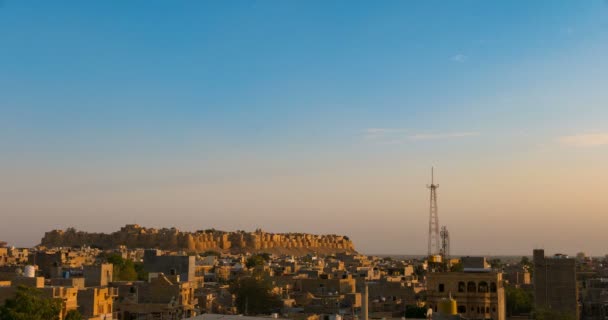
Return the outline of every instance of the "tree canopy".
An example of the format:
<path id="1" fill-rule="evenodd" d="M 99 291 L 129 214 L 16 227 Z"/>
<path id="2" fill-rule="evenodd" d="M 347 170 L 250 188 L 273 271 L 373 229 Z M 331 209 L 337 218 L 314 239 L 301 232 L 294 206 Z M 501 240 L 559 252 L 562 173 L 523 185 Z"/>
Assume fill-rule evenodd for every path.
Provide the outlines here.
<path id="1" fill-rule="evenodd" d="M 514 315 L 527 314 L 531 312 L 533 307 L 533 295 L 531 291 L 525 290 L 521 288 L 517 288 L 512 286 L 506 286 L 505 289 L 506 303 L 506 307 L 508 315 L 510 316 Z"/>
<path id="2" fill-rule="evenodd" d="M 135 262 L 129 259 L 125 259 L 119 254 L 109 254 L 106 258 L 106 260 L 114 265 L 113 269 L 114 280 L 125 281 L 146 280 L 148 276 L 147 275 L 143 268 L 143 263 Z"/>
<path id="3" fill-rule="evenodd" d="M 200 255 L 204 257 L 207 256 L 212 256 L 221 257 L 221 253 L 217 251 L 213 250 L 209 250 L 207 251 L 206 251 L 201 254 Z"/>
<path id="4" fill-rule="evenodd" d="M 450 267 L 450 271 L 453 272 L 462 272 L 464 271 L 464 267 L 461 261 L 457 263 L 453 264 Z"/>
<path id="5" fill-rule="evenodd" d="M 70 310 L 66 315 L 64 319 L 65 320 L 82 320 L 82 317 L 80 313 L 76 310 Z"/>
<path id="6" fill-rule="evenodd" d="M 246 267 L 249 268 L 253 268 L 257 266 L 261 266 L 265 264 L 269 261 L 270 261 L 270 255 L 267 253 L 259 253 L 261 254 L 257 254 L 253 255 L 247 259 L 246 263 Z"/>
<path id="7" fill-rule="evenodd" d="M 62 302 L 59 300 L 46 297 L 42 291 L 38 289 L 24 286 L 19 286 L 17 290 L 14 298 L 7 299 L 4 306 L 0 306 L 0 320 L 58 320 L 62 306 Z"/>
<path id="8" fill-rule="evenodd" d="M 404 317 L 408 319 L 422 319 L 426 318 L 427 308 L 425 307 L 419 307 L 415 305 L 407 305 L 409 306 L 406 306 Z"/>
<path id="9" fill-rule="evenodd" d="M 269 314 L 281 307 L 281 301 L 279 297 L 272 293 L 272 284 L 266 277 L 260 276 L 251 276 L 249 277 L 242 277 L 233 282 L 230 287 L 231 291 L 236 297 L 236 305 L 240 313 L 248 315 L 265 314 Z"/>

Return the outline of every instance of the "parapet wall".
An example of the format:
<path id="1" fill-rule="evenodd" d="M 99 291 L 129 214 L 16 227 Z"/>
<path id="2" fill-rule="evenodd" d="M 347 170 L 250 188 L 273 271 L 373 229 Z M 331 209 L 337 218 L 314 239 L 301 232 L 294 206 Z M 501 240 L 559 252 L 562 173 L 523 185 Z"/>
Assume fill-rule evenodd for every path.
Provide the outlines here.
<path id="1" fill-rule="evenodd" d="M 115 248 L 123 245 L 129 248 L 156 248 L 166 250 L 180 250 L 200 252 L 212 250 L 227 253 L 261 252 L 295 254 L 316 253 L 325 254 L 341 252 L 355 252 L 353 243 L 347 236 L 333 235 L 318 235 L 299 233 L 269 233 L 259 230 L 252 232 L 239 231 L 228 232 L 211 229 L 192 232 L 182 232 L 175 228 L 166 228 L 158 229 L 141 227 L 137 225 L 128 225 L 111 234 L 99 233 L 89 233 L 72 229 L 47 231 L 41 241 L 41 245 L 47 247 L 72 247 L 85 245 L 105 249 Z"/>

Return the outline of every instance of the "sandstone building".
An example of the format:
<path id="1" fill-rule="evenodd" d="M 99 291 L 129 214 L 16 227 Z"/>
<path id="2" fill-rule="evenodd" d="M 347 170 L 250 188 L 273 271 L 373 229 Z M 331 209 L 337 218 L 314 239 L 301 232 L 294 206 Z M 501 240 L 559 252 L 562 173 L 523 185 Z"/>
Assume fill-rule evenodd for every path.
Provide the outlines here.
<path id="1" fill-rule="evenodd" d="M 545 257 L 544 250 L 538 249 L 533 251 L 534 273 L 534 286 L 535 304 L 537 309 L 550 309 L 570 314 L 578 319 L 579 315 L 578 300 L 578 292 L 576 276 L 576 263 L 575 259 L 564 255 L 556 255 L 553 257 Z"/>
<path id="2" fill-rule="evenodd" d="M 451 297 L 457 302 L 457 312 L 467 319 L 480 319 L 505 320 L 506 316 L 505 293 L 503 285 L 502 273 L 493 271 L 484 267 L 486 265 L 485 260 L 470 268 L 465 264 L 464 272 L 433 272 L 428 274 L 427 281 L 427 302 L 430 308 L 434 311 L 438 311 L 438 306 L 441 300 Z"/>

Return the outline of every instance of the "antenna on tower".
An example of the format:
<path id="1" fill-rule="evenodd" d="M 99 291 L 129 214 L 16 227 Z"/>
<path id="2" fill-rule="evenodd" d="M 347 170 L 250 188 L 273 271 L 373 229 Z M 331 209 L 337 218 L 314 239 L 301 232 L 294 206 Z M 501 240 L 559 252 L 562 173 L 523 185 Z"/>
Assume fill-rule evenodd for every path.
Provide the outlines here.
<path id="1" fill-rule="evenodd" d="M 437 198 L 436 189 L 440 186 L 434 183 L 434 167 L 432 167 L 431 174 L 431 184 L 426 187 L 430 189 L 429 223 L 428 246 L 428 255 L 432 256 L 440 254 L 440 237 L 439 226 L 438 213 Z"/>
<path id="2" fill-rule="evenodd" d="M 444 261 L 449 261 L 450 257 L 450 239 L 449 232 L 446 226 L 442 226 L 440 233 L 441 241 L 441 254 L 443 258 Z"/>

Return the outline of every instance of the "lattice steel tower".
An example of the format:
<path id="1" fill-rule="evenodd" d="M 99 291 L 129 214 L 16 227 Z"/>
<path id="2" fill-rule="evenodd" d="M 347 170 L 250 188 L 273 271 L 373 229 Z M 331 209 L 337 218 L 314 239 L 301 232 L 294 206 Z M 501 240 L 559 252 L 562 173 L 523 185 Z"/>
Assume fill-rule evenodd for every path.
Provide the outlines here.
<path id="1" fill-rule="evenodd" d="M 428 256 L 441 254 L 440 247 L 441 243 L 440 239 L 439 224 L 438 216 L 437 197 L 436 190 L 439 186 L 438 184 L 434 184 L 434 169 L 433 167 L 431 173 L 432 177 L 431 184 L 426 186 L 430 189 L 430 199 L 429 222 L 428 247 Z"/>
<path id="2" fill-rule="evenodd" d="M 441 241 L 441 256 L 443 257 L 444 261 L 446 261 L 450 259 L 450 241 L 449 232 L 446 226 L 442 226 L 440 233 Z"/>

